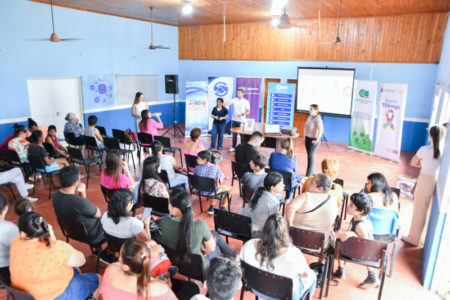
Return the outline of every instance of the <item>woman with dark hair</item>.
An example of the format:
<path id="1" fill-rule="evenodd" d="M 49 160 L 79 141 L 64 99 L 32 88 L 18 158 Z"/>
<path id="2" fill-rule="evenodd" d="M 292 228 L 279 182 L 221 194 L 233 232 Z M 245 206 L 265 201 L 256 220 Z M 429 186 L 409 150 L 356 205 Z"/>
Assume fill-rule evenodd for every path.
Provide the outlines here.
<path id="1" fill-rule="evenodd" d="M 143 163 L 143 168 L 141 182 L 139 186 L 139 197 L 141 198 L 143 193 L 147 194 L 154 197 L 169 198 L 168 190 L 166 186 L 160 176 L 161 169 L 159 157 L 150 156 L 145 159 Z M 138 203 L 143 203 L 140 199 Z"/>
<path id="2" fill-rule="evenodd" d="M 444 145 L 444 139 L 445 129 L 438 125 L 435 125 L 430 128 L 429 137 L 431 141 L 431 145 L 421 147 L 411 161 L 411 165 L 420 168 L 420 173 L 417 182 L 414 194 L 414 202 L 413 215 L 410 230 L 408 236 L 402 237 L 402 240 L 414 246 L 419 246 L 423 241 L 422 235 L 425 224 L 428 209 L 435 193 L 435 189 L 440 168 L 442 153 Z"/>
<path id="3" fill-rule="evenodd" d="M 225 131 L 226 123 L 228 116 L 228 109 L 224 105 L 224 100 L 221 98 L 217 98 L 216 102 L 217 106 L 213 108 L 211 115 L 214 121 L 213 122 L 212 132 L 211 139 L 211 144 L 210 149 L 216 149 L 216 139 L 217 141 L 217 149 L 220 150 L 222 149 L 223 140 L 223 136 Z"/>
<path id="4" fill-rule="evenodd" d="M 314 293 L 316 282 L 316 273 L 310 269 L 306 260 L 301 251 L 293 245 L 290 237 L 288 227 L 284 218 L 278 214 L 273 214 L 267 220 L 258 239 L 252 239 L 245 243 L 240 252 L 240 259 L 253 266 L 274 274 L 286 277 L 291 278 L 293 282 L 293 292 L 292 299 L 302 299 L 306 291 L 310 290 Z M 263 298 L 268 297 L 258 293 L 257 295 Z"/>
<path id="5" fill-rule="evenodd" d="M 257 236 L 263 227 L 268 217 L 273 214 L 278 213 L 280 204 L 280 202 L 275 195 L 282 193 L 284 189 L 283 176 L 277 172 L 269 172 L 264 179 L 264 187 L 259 187 L 254 193 L 249 205 L 243 208 L 239 212 L 239 214 L 247 216 L 252 219 L 252 236 Z"/>
<path id="6" fill-rule="evenodd" d="M 44 162 L 46 171 L 49 172 L 58 170 L 63 167 L 70 165 L 65 158 L 51 158 L 48 154 L 43 145 L 44 137 L 43 133 L 39 130 L 35 130 L 30 137 L 30 141 L 31 143 L 28 148 L 28 158 L 34 157 Z"/>
<path id="7" fill-rule="evenodd" d="M 151 263 L 150 264 L 151 255 L 150 250 L 144 242 L 137 240 L 128 240 L 121 246 L 119 261 L 115 263 L 111 264 L 107 267 L 103 276 L 100 292 L 103 300 L 112 300 L 116 299 L 127 300 L 145 299 L 164 300 L 173 300 L 177 299 L 175 295 L 168 284 L 161 280 L 152 278 Z"/>
<path id="8" fill-rule="evenodd" d="M 367 177 L 367 181 L 365 187 L 367 191 L 372 199 L 374 208 L 387 209 L 393 210 L 398 212 L 398 206 L 399 200 L 396 194 L 392 192 L 392 191 L 384 175 L 380 173 L 372 173 Z"/>
<path id="9" fill-rule="evenodd" d="M 8 145 L 10 140 L 13 139 L 15 134 L 16 130 L 18 130 L 19 126 L 23 126 L 24 127 L 23 125 L 20 125 L 16 123 L 13 126 L 13 133 L 8 136 L 2 143 L 0 147 L 0 149 L 8 149 Z M 26 128 L 25 129 L 26 131 Z"/>
<path id="10" fill-rule="evenodd" d="M 188 180 L 187 176 L 175 172 L 174 168 L 177 167 L 175 159 L 172 155 L 163 154 L 163 147 L 160 141 L 155 140 L 152 145 L 152 155 L 159 158 L 160 161 L 161 169 L 167 172 L 168 177 L 171 188 L 172 187 L 183 184 L 187 190 L 188 184 Z"/>
<path id="11" fill-rule="evenodd" d="M 323 132 L 323 122 L 319 112 L 319 108 L 317 104 L 311 104 L 309 109 L 310 115 L 307 120 L 304 126 L 305 147 L 307 152 L 307 165 L 306 176 L 308 177 L 315 173 L 313 171 L 314 165 L 314 159 L 315 153 L 320 144 L 321 139 Z"/>
<path id="12" fill-rule="evenodd" d="M 28 127 L 29 131 L 27 132 L 27 136 L 29 137 L 33 131 L 37 130 L 41 130 L 43 132 L 44 136 L 47 136 L 47 127 L 43 126 L 38 126 L 38 125 L 32 118 L 28 118 Z"/>
<path id="13" fill-rule="evenodd" d="M 139 132 L 139 123 L 142 118 L 141 114 L 143 110 L 148 109 L 148 103 L 145 102 L 143 93 L 138 91 L 135 95 L 135 97 L 131 110 L 132 117 L 135 118 L 135 124 L 136 132 Z"/>
<path id="14" fill-rule="evenodd" d="M 302 180 L 301 176 L 297 172 L 297 159 L 295 155 L 294 156 L 293 143 L 290 138 L 280 140 L 280 152 L 272 152 L 269 159 L 269 165 L 270 169 L 282 171 L 291 173 L 292 177 L 291 188 L 294 189 Z M 290 189 L 287 186 L 286 189 Z"/>
<path id="15" fill-rule="evenodd" d="M 200 139 L 202 132 L 200 128 L 193 128 L 190 133 L 190 138 L 186 140 L 182 150 L 183 154 L 184 155 L 188 154 L 189 155 L 197 156 L 198 152 L 199 152 L 205 149 L 203 144 L 202 143 L 199 139 Z"/>
<path id="16" fill-rule="evenodd" d="M 137 184 L 131 174 L 128 168 L 128 164 L 121 159 L 121 153 L 117 150 L 112 150 L 107 153 L 105 161 L 106 168 L 102 171 L 101 176 L 101 185 L 109 189 L 116 189 L 127 188 L 133 192 Z"/>
<path id="17" fill-rule="evenodd" d="M 134 200 L 133 193 L 127 189 L 120 189 L 115 191 L 108 204 L 108 210 L 103 215 L 101 219 L 103 230 L 110 235 L 119 238 L 126 239 L 135 237 L 140 240 L 146 241 L 151 239 L 150 226 L 150 215 L 142 221 L 135 217 L 129 216 L 134 204 Z"/>
<path id="18" fill-rule="evenodd" d="M 153 136 L 159 135 L 158 134 L 158 129 L 162 129 L 164 126 L 162 121 L 160 117 L 162 113 L 154 113 L 152 114 L 148 109 L 144 109 L 141 113 L 141 120 L 139 123 L 139 132 L 147 133 L 152 135 Z M 157 122 L 151 117 L 154 116 L 157 118 L 158 122 Z"/>
<path id="19" fill-rule="evenodd" d="M 84 299 L 90 296 L 97 298 L 100 275 L 86 273 L 81 275 L 77 268 L 85 264 L 86 261 L 83 253 L 75 249 L 69 244 L 56 239 L 51 226 L 47 223 L 39 213 L 33 212 L 28 212 L 20 216 L 18 225 L 20 233 L 19 236 L 14 239 L 11 245 L 10 262 L 11 281 L 13 287 L 31 294 L 36 299 Z"/>
<path id="20" fill-rule="evenodd" d="M 22 125 L 18 125 L 15 129 L 13 135 L 15 136 L 9 141 L 8 146 L 8 150 L 11 150 L 16 151 L 19 156 L 20 160 L 24 163 L 28 162 L 27 155 L 28 155 L 28 151 L 29 141 L 26 139 L 27 135 L 26 127 Z"/>
<path id="21" fill-rule="evenodd" d="M 6 215 L 8 211 L 8 201 L 4 194 L 0 193 L 0 279 L 4 284 L 10 285 L 10 273 L 9 269 L 10 259 L 10 245 L 14 239 L 18 236 L 19 232 L 18 228 L 15 224 L 11 222 L 6 220 Z"/>
<path id="22" fill-rule="evenodd" d="M 191 196 L 188 192 L 182 189 L 174 189 L 170 195 L 169 200 L 169 211 L 172 216 L 162 218 L 159 223 L 162 234 L 162 243 L 172 249 L 176 250 L 176 256 L 174 260 L 175 265 L 188 259 L 190 254 L 199 254 L 203 259 L 205 269 L 207 269 L 210 259 L 223 254 L 234 258 L 236 255 L 216 232 L 210 230 L 208 226 L 204 220 L 194 219 Z"/>

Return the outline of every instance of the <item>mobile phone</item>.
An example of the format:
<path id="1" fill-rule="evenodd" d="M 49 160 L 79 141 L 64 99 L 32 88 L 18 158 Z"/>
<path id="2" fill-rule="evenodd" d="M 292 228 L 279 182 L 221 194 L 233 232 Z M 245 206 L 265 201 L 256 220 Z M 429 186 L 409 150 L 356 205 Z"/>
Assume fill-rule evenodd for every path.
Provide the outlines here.
<path id="1" fill-rule="evenodd" d="M 150 216 L 152 209 L 147 207 L 144 211 L 141 218 L 142 221 L 149 216 Z"/>

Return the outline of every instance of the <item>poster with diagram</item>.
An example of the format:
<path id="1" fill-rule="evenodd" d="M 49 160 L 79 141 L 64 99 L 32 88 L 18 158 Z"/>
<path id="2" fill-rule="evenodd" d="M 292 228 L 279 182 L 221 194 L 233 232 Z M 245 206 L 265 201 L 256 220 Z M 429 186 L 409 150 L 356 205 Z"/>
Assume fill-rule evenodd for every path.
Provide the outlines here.
<path id="1" fill-rule="evenodd" d="M 114 74 L 89 74 L 82 77 L 83 97 L 84 110 L 89 110 L 107 107 L 112 107 L 116 105 L 115 92 L 115 79 Z"/>

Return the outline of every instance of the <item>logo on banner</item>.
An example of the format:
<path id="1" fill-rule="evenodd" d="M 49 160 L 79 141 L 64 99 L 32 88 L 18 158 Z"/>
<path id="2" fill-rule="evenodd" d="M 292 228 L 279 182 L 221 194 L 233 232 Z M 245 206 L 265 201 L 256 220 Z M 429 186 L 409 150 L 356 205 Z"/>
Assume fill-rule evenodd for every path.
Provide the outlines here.
<path id="1" fill-rule="evenodd" d="M 228 92 L 228 87 L 226 83 L 224 82 L 219 82 L 214 85 L 214 91 L 216 95 L 217 96 L 221 97 L 226 95 Z"/>
<path id="2" fill-rule="evenodd" d="M 359 92 L 359 96 L 362 98 L 369 98 L 369 92 L 368 90 L 360 89 Z"/>
<path id="3" fill-rule="evenodd" d="M 387 123 L 383 124 L 383 128 L 389 127 L 393 130 L 395 130 L 395 127 L 393 122 L 394 116 L 394 111 L 393 109 L 389 109 L 386 113 L 386 122 Z"/>
<path id="4" fill-rule="evenodd" d="M 284 85 L 277 85 L 276 88 L 277 91 L 283 90 L 287 90 L 288 87 Z"/>

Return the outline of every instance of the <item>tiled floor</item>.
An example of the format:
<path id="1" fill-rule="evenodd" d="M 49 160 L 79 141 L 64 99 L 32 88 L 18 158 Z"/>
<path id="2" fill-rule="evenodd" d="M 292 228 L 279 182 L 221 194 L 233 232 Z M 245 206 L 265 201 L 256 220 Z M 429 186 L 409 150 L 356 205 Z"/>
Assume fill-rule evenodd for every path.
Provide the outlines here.
<path id="1" fill-rule="evenodd" d="M 335 157 L 340 161 L 341 169 L 339 177 L 345 180 L 345 190 L 351 193 L 360 190 L 364 185 L 366 176 L 372 172 L 381 172 L 386 175 L 391 186 L 395 186 L 398 175 L 417 176 L 419 170 L 409 166 L 409 161 L 413 154 L 403 152 L 401 156 L 402 163 L 397 163 L 346 149 L 346 145 L 328 142 L 328 146 L 322 142 L 316 155 L 315 170 L 320 170 L 320 161 L 326 157 Z M 422 270 L 422 250 L 418 248 L 413 248 L 399 242 L 394 271 L 392 278 L 386 278 L 383 294 L 383 299 L 434 299 L 438 297 L 421 286 Z M 348 263 L 346 269 L 347 279 L 340 282 L 338 286 L 330 288 L 329 299 L 376 299 L 379 289 L 361 290 L 356 287 L 367 275 L 365 268 Z M 48 197 L 48 186 L 38 183 L 36 195 L 40 198 L 36 205 L 36 211 L 42 213 L 48 222 L 52 224 L 58 238 L 64 239 L 57 224 L 52 205 Z M 107 206 L 105 202 L 99 186 L 100 174 L 97 169 L 93 169 L 87 194 L 89 199 L 104 212 Z M 402 232 L 407 232 L 412 212 L 412 200 L 401 198 L 401 207 L 400 219 Z M 299 174 L 304 174 L 306 167 L 306 155 L 303 138 L 296 138 L 294 144 L 299 166 Z M 231 177 L 231 165 L 230 161 L 234 159 L 233 155 L 223 150 L 223 160 L 220 165 L 226 176 Z M 193 198 L 196 217 L 206 220 L 213 229 L 213 218 L 205 212 L 201 214 L 197 199 Z M 233 195 L 232 211 L 236 211 L 243 205 L 235 187 Z M 74 247 L 89 255 L 89 249 L 85 245 L 70 241 Z M 91 272 L 95 270 L 95 265 L 91 259 L 81 270 Z M 238 252 L 243 243 L 236 241 L 230 241 L 231 247 Z M 134 171 L 130 161 L 130 168 L 136 177 L 140 176 L 140 168 Z M 11 220 L 16 218 L 11 208 L 6 217 Z M 231 144 L 231 138 L 226 138 L 224 142 L 226 150 Z M 263 148 L 260 151 L 269 156 L 272 150 Z M 209 146 L 209 137 L 201 138 L 205 145 Z M 172 142 L 176 145 L 183 144 L 173 137 Z M 244 298 L 252 299 L 253 295 L 247 292 Z M 11 197 L 8 190 L 2 191 L 9 197 Z M 179 161 L 179 154 L 175 156 Z M 318 288 L 315 295 L 318 296 Z"/>

